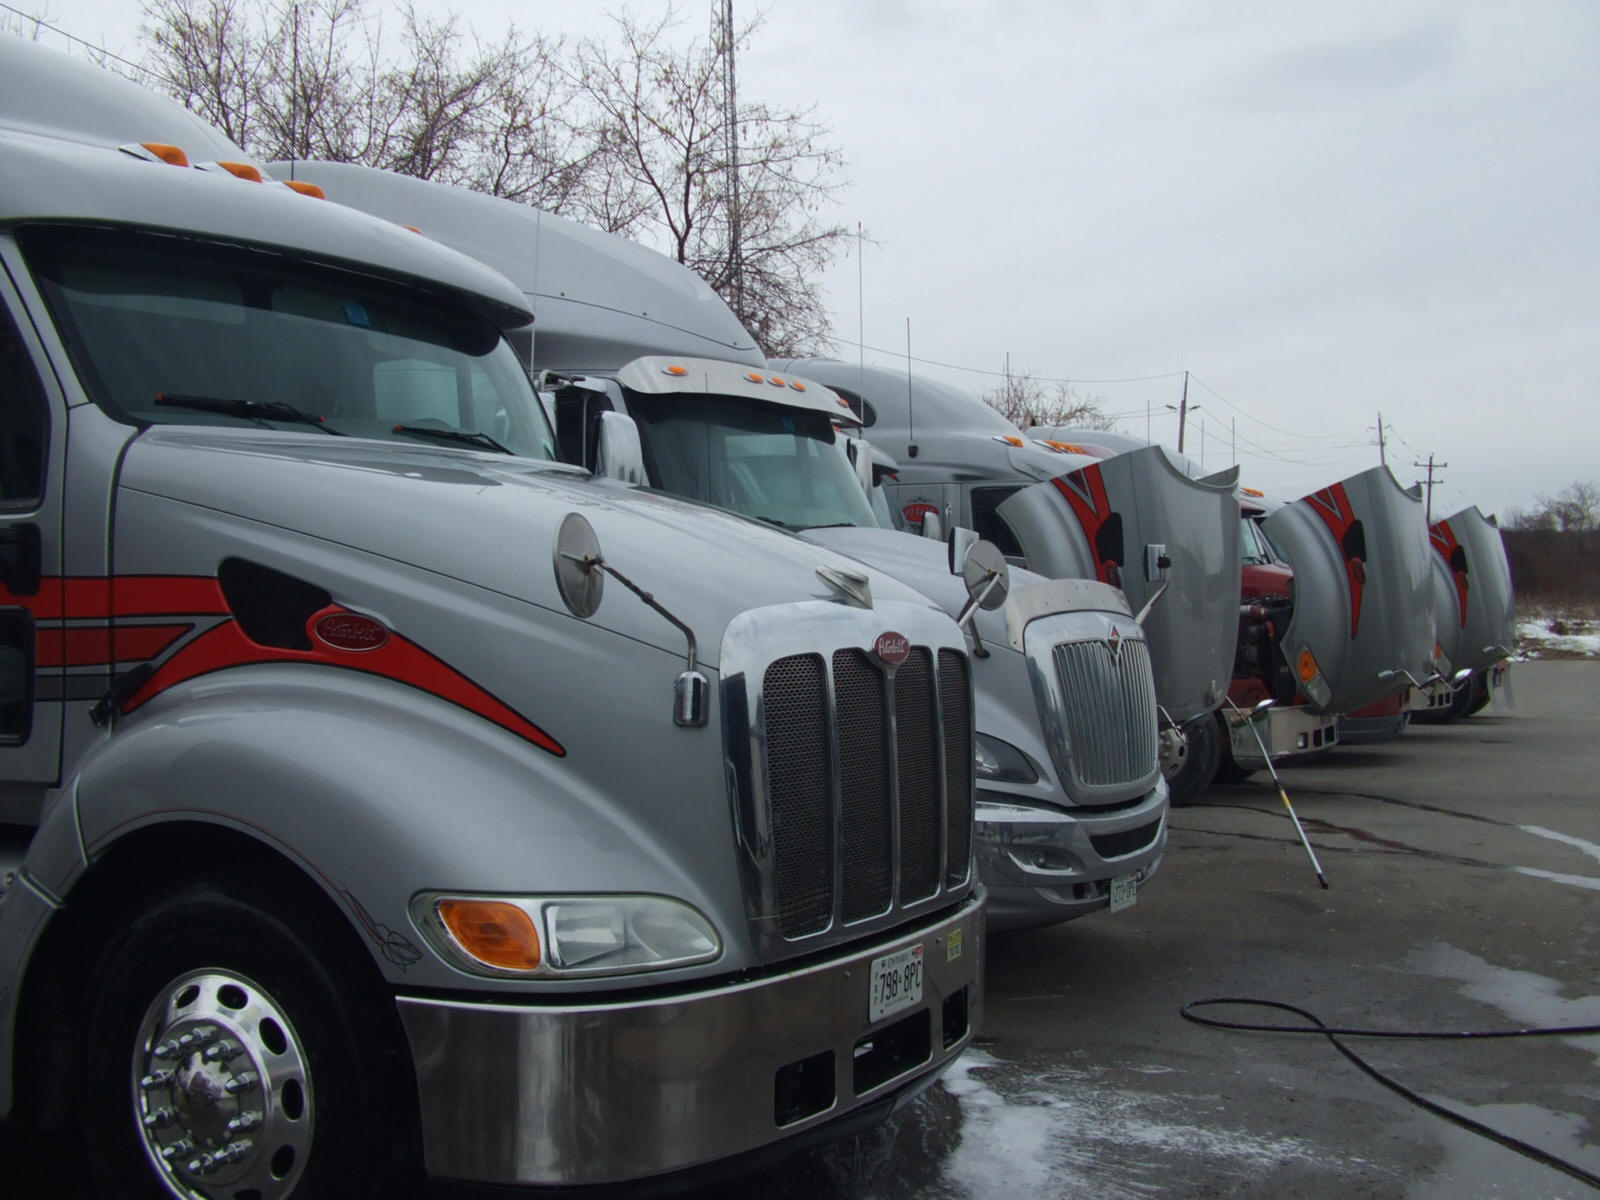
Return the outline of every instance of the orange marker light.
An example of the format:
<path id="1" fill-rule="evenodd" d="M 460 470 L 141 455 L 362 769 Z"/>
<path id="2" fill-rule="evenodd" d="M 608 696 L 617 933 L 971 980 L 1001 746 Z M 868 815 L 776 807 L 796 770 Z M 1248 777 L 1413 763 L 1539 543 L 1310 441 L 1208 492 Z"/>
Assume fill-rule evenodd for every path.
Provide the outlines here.
<path id="1" fill-rule="evenodd" d="M 687 368 L 681 365 L 673 364 L 663 368 L 664 373 L 674 376 L 685 376 L 688 372 Z"/>
<path id="2" fill-rule="evenodd" d="M 1021 448 L 1026 444 L 1023 439 L 1009 435 L 996 435 L 996 440 L 1000 441 L 1006 444 Z"/>
<path id="3" fill-rule="evenodd" d="M 768 382 L 774 386 L 781 387 L 785 386 L 786 381 L 782 377 L 774 376 L 768 379 Z"/>
<path id="4" fill-rule="evenodd" d="M 1089 453 L 1080 446 L 1076 444 L 1047 439 L 1045 444 L 1058 452 L 1082 455 Z"/>
<path id="5" fill-rule="evenodd" d="M 185 167 L 190 165 L 187 155 L 181 148 L 170 144 L 151 142 L 142 142 L 141 146 L 162 161 L 170 165 Z"/>
<path id="6" fill-rule="evenodd" d="M 286 186 L 298 193 L 320 199 L 326 199 L 326 192 L 319 186 L 305 181 L 293 180 L 285 181 Z"/>
<path id="7" fill-rule="evenodd" d="M 1297 662 L 1297 670 L 1302 683 L 1310 683 L 1319 673 L 1318 664 L 1309 649 L 1302 651 Z"/>
<path id="8" fill-rule="evenodd" d="M 1259 498 L 1264 498 L 1264 492 L 1260 490 L 1248 487 L 1242 487 L 1241 490 L 1244 494 Z"/>
<path id="9" fill-rule="evenodd" d="M 746 374 L 745 378 L 752 382 L 760 383 L 765 381 L 765 377 L 758 373 L 754 372 L 750 372 Z"/>
<path id="10" fill-rule="evenodd" d="M 504 970 L 527 971 L 537 968 L 541 961 L 541 944 L 533 920 L 523 909 L 507 902 L 474 898 L 444 898 L 438 901 L 436 910 L 439 918 L 461 949 L 472 958 L 488 966 Z"/>
<path id="11" fill-rule="evenodd" d="M 807 391 L 806 386 L 803 382 L 796 380 L 791 380 L 788 385 L 794 390 L 801 392 Z M 841 399 L 841 404 L 847 403 Z"/>
<path id="12" fill-rule="evenodd" d="M 220 162 L 216 164 L 236 177 L 258 183 L 263 182 L 264 178 L 260 170 L 251 164 L 232 162 Z"/>

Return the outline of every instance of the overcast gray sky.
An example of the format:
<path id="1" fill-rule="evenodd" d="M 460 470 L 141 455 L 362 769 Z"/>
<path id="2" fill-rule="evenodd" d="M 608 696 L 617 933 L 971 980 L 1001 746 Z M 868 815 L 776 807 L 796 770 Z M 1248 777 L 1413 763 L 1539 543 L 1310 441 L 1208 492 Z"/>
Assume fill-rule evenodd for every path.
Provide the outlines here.
<path id="1" fill-rule="evenodd" d="M 908 317 L 914 357 L 997 373 L 1003 366 L 1082 381 L 1134 433 L 1173 443 L 1183 370 L 1191 371 L 1188 451 L 1217 468 L 1231 462 L 1234 431 L 1247 482 L 1296 496 L 1377 463 L 1377 412 L 1391 425 L 1390 462 L 1407 485 L 1430 452 L 1445 463 L 1434 512 L 1523 507 L 1573 481 L 1600 478 L 1594 394 L 1600 341 L 1600 4 L 1579 0 L 1511 4 L 1453 0 L 1361 0 L 1287 4 L 1272 0 L 991 0 L 772 0 L 768 22 L 739 62 L 741 95 L 783 104 L 817 104 L 849 163 L 837 217 L 877 240 L 836 265 L 827 279 L 840 356 L 853 361 L 861 328 L 868 362 L 904 362 Z M 520 0 L 417 0 L 422 12 L 457 11 L 486 37 L 507 25 L 576 35 L 603 29 L 602 6 Z M 61 28 L 137 57 L 137 5 L 124 0 L 50 0 L 46 15 Z M 679 4 L 685 36 L 708 27 L 710 0 Z M 920 365 L 927 372 L 977 389 L 995 383 L 989 375 Z M 634 11 L 653 16 L 664 3 L 636 0 Z"/>

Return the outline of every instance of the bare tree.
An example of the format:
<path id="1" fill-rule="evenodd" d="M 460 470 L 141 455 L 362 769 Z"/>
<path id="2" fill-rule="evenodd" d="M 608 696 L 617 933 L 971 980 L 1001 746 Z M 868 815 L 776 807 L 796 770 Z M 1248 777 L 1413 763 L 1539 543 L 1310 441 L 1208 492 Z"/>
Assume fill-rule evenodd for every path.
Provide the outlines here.
<path id="1" fill-rule="evenodd" d="M 1035 425 L 1058 426 L 1076 426 L 1091 429 L 1108 430 L 1114 428 L 1115 420 L 1105 412 L 1103 397 L 1084 395 L 1062 381 L 1048 387 L 1029 372 L 1015 373 L 1008 372 L 997 386 L 980 394 L 983 400 L 1023 430 Z"/>
<path id="2" fill-rule="evenodd" d="M 762 20 L 758 13 L 727 39 L 718 37 L 677 45 L 668 38 L 679 20 L 672 10 L 649 23 L 625 13 L 614 17 L 614 40 L 591 37 L 578 44 L 572 63 L 572 80 L 592 109 L 604 185 L 590 192 L 588 218 L 605 229 L 651 244 L 702 275 L 727 301 L 767 354 L 782 357 L 818 352 L 827 344 L 827 317 L 820 290 L 820 272 L 849 239 L 845 226 L 823 221 L 823 208 L 837 191 L 841 158 L 813 109 L 778 109 L 759 102 L 746 102 L 737 109 L 738 213 L 733 212 L 723 86 L 725 57 L 747 42 Z M 741 235 L 737 265 L 729 234 L 736 218 Z M 733 287 L 737 267 L 741 287 Z"/>
<path id="3" fill-rule="evenodd" d="M 482 190 L 569 214 L 595 150 L 563 114 L 570 96 L 565 74 L 555 66 L 561 45 L 538 37 L 523 41 L 513 26 L 499 41 L 485 42 L 463 32 L 456 17 L 433 21 L 404 6 L 398 34 L 390 38 L 366 0 L 146 0 L 144 29 L 149 69 L 159 86 L 253 154 L 266 159 L 310 158 L 361 163 Z"/>
<path id="4" fill-rule="evenodd" d="M 1600 481 L 1578 481 L 1569 485 L 1554 497 L 1543 494 L 1536 496 L 1535 507 L 1527 510 L 1513 509 L 1506 511 L 1506 528 L 1525 530 L 1550 530 L 1573 533 L 1589 532 L 1600 528 Z"/>

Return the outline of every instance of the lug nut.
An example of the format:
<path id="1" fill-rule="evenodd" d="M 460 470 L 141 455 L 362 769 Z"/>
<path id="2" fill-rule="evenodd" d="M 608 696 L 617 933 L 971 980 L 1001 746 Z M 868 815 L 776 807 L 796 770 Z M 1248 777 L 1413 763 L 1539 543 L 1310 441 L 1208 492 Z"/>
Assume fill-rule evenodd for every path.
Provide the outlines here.
<path id="1" fill-rule="evenodd" d="M 224 1085 L 224 1092 L 231 1096 L 237 1095 L 250 1090 L 258 1084 L 258 1078 L 253 1072 L 246 1070 L 238 1073 L 226 1081 Z"/>
<path id="2" fill-rule="evenodd" d="M 163 1060 L 174 1058 L 178 1053 L 179 1047 L 177 1042 L 169 1040 L 156 1045 L 152 1053 L 156 1059 Z"/>
<path id="3" fill-rule="evenodd" d="M 169 1162 L 193 1152 L 196 1147 L 190 1138 L 182 1138 L 161 1149 L 160 1154 L 163 1159 Z"/>
<path id="4" fill-rule="evenodd" d="M 193 1174 L 208 1175 L 216 1169 L 216 1162 L 213 1154 L 203 1153 L 189 1161 L 186 1165 L 188 1171 Z"/>
<path id="5" fill-rule="evenodd" d="M 213 1159 L 216 1165 L 240 1161 L 249 1155 L 254 1149 L 253 1141 L 246 1139 L 241 1139 L 230 1143 L 214 1154 Z"/>
<path id="6" fill-rule="evenodd" d="M 172 1109 L 166 1107 L 162 1107 L 151 1111 L 142 1118 L 142 1123 L 145 1129 L 157 1130 L 167 1128 L 172 1122 L 175 1115 Z"/>
<path id="7" fill-rule="evenodd" d="M 174 1072 L 169 1069 L 159 1069 L 142 1077 L 140 1081 L 140 1087 L 145 1090 L 169 1086 L 174 1078 Z"/>
<path id="8" fill-rule="evenodd" d="M 230 1038 L 223 1038 L 222 1040 L 214 1042 L 206 1047 L 203 1053 L 204 1061 L 214 1062 L 237 1055 L 241 1050 L 240 1044 Z"/>
<path id="9" fill-rule="evenodd" d="M 244 1110 L 227 1122 L 227 1128 L 230 1133 L 248 1132 L 257 1128 L 263 1123 L 264 1117 L 262 1112 L 258 1110 Z"/>

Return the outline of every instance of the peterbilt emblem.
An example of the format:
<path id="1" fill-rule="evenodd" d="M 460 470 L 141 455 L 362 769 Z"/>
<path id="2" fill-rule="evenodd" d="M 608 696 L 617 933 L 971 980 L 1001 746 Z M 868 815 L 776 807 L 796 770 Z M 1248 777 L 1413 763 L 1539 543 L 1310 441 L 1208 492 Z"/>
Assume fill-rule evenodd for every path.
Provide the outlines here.
<path id="1" fill-rule="evenodd" d="M 331 648 L 351 652 L 363 652 L 379 649 L 389 640 L 389 632 L 383 624 L 372 617 L 350 612 L 336 612 L 324 615 L 313 624 L 312 632 L 318 641 Z"/>
<path id="2" fill-rule="evenodd" d="M 1119 661 L 1122 636 L 1119 629 L 1113 625 L 1106 640 L 1113 664 Z"/>
<path id="3" fill-rule="evenodd" d="M 879 635 L 873 646 L 873 655 L 887 667 L 897 667 L 905 662 L 910 652 L 910 642 L 904 635 L 894 632 L 886 632 Z"/>

